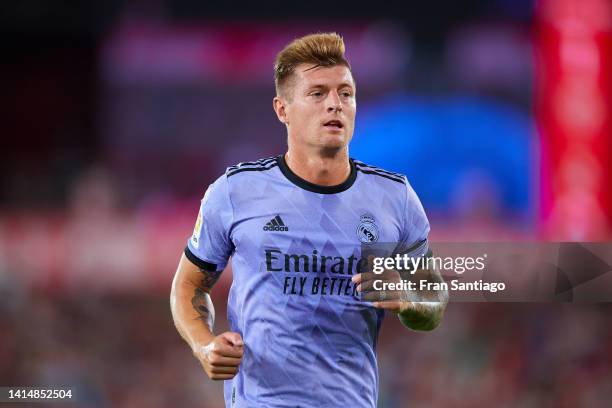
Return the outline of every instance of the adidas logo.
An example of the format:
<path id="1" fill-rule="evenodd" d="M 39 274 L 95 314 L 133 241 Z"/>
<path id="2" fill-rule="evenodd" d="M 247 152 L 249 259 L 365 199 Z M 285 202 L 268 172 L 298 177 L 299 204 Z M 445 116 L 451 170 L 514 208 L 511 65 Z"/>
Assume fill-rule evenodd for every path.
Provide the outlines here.
<path id="1" fill-rule="evenodd" d="M 289 230 L 282 220 L 278 214 L 277 216 L 267 223 L 266 224 L 263 228 L 264 231 L 287 231 Z"/>

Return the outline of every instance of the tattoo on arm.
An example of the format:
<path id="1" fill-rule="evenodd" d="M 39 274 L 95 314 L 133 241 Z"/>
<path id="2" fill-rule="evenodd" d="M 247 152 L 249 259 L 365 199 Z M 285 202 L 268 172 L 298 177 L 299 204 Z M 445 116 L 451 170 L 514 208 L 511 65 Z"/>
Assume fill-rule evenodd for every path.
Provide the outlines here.
<path id="1" fill-rule="evenodd" d="M 208 292 L 210 291 L 220 276 L 222 271 L 208 271 L 200 268 L 199 270 L 203 275 L 200 286 L 195 288 L 191 303 L 199 316 L 196 318 L 206 323 L 211 330 L 214 323 L 214 310 L 210 301 L 210 296 Z"/>
<path id="2" fill-rule="evenodd" d="M 192 301 L 193 308 L 196 310 L 199 315 L 196 319 L 202 320 L 206 324 L 212 329 L 213 322 L 214 318 L 214 314 L 209 310 L 208 304 L 209 294 L 199 287 L 195 289 L 194 294 Z"/>
<path id="3" fill-rule="evenodd" d="M 438 307 L 433 308 L 419 303 L 415 303 L 414 308 L 399 316 L 401 322 L 406 326 L 414 330 L 426 331 L 431 330 L 437 326 L 441 318 Z"/>
<path id="4" fill-rule="evenodd" d="M 219 278 L 222 272 L 223 271 L 208 271 L 201 268 L 200 267 L 199 271 L 203 274 L 203 278 L 201 282 L 201 288 L 205 291 L 210 291 Z"/>
<path id="5" fill-rule="evenodd" d="M 416 330 L 431 330 L 439 325 L 441 320 L 449 298 L 447 290 L 433 290 L 431 291 L 417 291 L 411 292 L 410 301 L 415 302 L 412 309 L 408 310 L 399 316 L 401 322 L 406 326 Z M 419 271 L 425 275 L 428 282 L 442 283 L 444 280 L 437 268 L 433 267 Z"/>

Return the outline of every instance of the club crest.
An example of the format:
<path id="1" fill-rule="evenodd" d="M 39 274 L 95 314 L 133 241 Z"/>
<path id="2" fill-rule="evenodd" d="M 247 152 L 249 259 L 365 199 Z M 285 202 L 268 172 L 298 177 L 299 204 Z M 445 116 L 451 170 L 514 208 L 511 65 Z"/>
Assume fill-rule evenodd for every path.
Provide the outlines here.
<path id="1" fill-rule="evenodd" d="M 372 243 L 378 241 L 379 237 L 379 231 L 374 218 L 375 217 L 365 214 L 360 217 L 360 222 L 357 228 L 356 232 L 358 237 L 361 242 L 366 243 Z"/>

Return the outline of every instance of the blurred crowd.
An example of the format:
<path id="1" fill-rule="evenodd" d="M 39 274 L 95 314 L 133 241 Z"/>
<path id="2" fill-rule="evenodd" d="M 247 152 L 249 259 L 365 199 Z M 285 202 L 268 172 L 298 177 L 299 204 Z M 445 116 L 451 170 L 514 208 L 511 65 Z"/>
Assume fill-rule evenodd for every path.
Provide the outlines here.
<path id="1" fill-rule="evenodd" d="M 380 350 L 381 392 L 380 407 L 605 407 L 612 398 L 612 331 L 607 317 L 611 309 L 609 305 L 533 304 L 499 303 L 494 304 L 474 303 L 470 304 L 450 304 L 442 325 L 432 333 L 406 333 L 396 322 L 383 326 Z"/>
<path id="2" fill-rule="evenodd" d="M 412 407 L 604 407 L 612 398 L 612 327 L 609 322 L 610 305 L 532 304 L 455 304 L 449 305 L 443 324 L 433 332 L 420 333 L 407 330 L 391 315 L 386 316 L 379 339 L 380 408 Z M 87 288 L 69 295 L 28 292 L 13 286 L 1 288 L 0 311 L 4 317 L 0 322 L 0 376 L 4 385 L 64 385 L 72 388 L 77 400 L 74 406 L 102 408 L 163 407 L 223 407 L 222 384 L 209 380 L 174 329 L 169 310 L 167 296 L 131 293 L 100 294 Z M 226 330 L 224 301 L 227 291 L 222 289 L 213 294 L 217 305 L 217 331 Z"/>
<path id="3" fill-rule="evenodd" d="M 8 5 L 0 20 L 11 39 L 1 71 L 5 93 L 0 192 L 0 385 L 67 385 L 74 389 L 79 407 L 223 407 L 222 384 L 209 381 L 173 327 L 168 302 L 169 287 L 180 253 L 191 231 L 202 193 L 228 165 L 282 153 L 286 146 L 285 131 L 270 109 L 273 95 L 272 64 L 275 53 L 292 38 L 314 31 L 339 31 L 345 39 L 359 88 L 359 114 L 350 154 L 366 162 L 406 174 L 426 208 L 432 227 L 431 240 L 472 242 L 544 240 L 609 241 L 611 236 L 610 150 L 610 0 L 468 0 L 460 2 L 415 2 L 407 13 L 403 4 L 376 7 L 324 2 L 273 6 L 259 2 L 220 3 L 183 0 L 93 2 L 83 7 L 37 0 Z M 450 304 L 442 325 L 431 334 L 406 331 L 394 317 L 388 315 L 379 340 L 380 407 L 600 407 L 612 400 L 612 306 L 601 304 Z M 226 330 L 225 303 L 232 274 L 224 273 L 214 293 L 218 331 Z M 330 12 L 322 22 L 321 7 Z"/>

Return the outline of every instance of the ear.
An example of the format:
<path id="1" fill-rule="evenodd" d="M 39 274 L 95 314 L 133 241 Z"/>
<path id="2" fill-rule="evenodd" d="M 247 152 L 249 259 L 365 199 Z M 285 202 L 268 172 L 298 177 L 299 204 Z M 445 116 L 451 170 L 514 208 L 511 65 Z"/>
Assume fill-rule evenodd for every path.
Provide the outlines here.
<path id="1" fill-rule="evenodd" d="M 273 108 L 277 116 L 278 120 L 286 125 L 288 125 L 289 124 L 286 110 L 286 101 L 282 98 L 280 96 L 276 96 L 273 100 Z"/>

